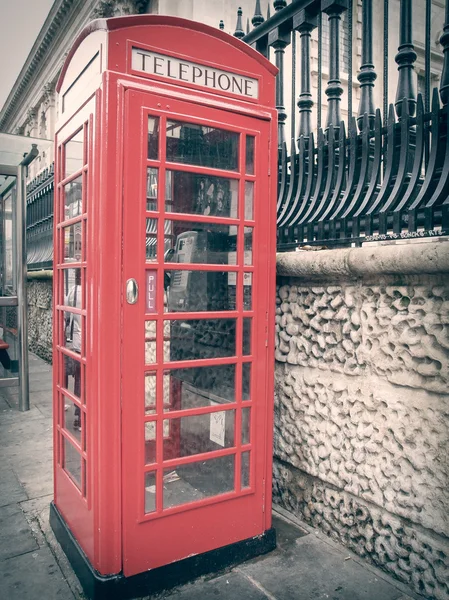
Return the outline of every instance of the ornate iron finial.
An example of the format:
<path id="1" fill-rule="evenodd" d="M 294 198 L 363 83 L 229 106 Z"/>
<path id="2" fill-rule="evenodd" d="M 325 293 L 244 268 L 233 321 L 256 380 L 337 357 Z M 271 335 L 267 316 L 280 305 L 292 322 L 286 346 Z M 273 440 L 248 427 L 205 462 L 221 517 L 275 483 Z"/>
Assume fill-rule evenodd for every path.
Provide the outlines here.
<path id="1" fill-rule="evenodd" d="M 243 38 L 245 34 L 243 29 L 242 22 L 242 9 L 243 8 L 239 7 L 237 13 L 237 18 L 236 29 L 234 33 L 234 36 L 240 39 Z"/>
<path id="2" fill-rule="evenodd" d="M 443 48 L 444 57 L 443 62 L 443 67 L 440 84 L 440 96 L 443 103 L 445 106 L 449 100 L 449 0 L 446 0 L 445 17 L 445 22 L 442 35 L 440 39 L 440 43 Z"/>
<path id="3" fill-rule="evenodd" d="M 361 94 L 357 121 L 360 129 L 362 128 L 364 114 L 368 114 L 370 129 L 374 126 L 375 109 L 373 95 L 374 82 L 377 78 L 377 74 L 374 70 L 373 57 L 373 47 L 372 10 L 372 0 L 365 0 L 362 5 L 362 49 L 361 68 L 357 77 L 360 83 Z"/>
<path id="4" fill-rule="evenodd" d="M 397 115 L 401 118 L 401 112 L 402 100 L 408 98 L 410 116 L 414 116 L 416 104 L 416 94 L 415 85 L 413 77 L 414 66 L 413 65 L 417 57 L 412 40 L 412 0 L 401 0 L 400 5 L 400 43 L 395 60 L 397 62 L 399 74 L 395 105 Z"/>
<path id="5" fill-rule="evenodd" d="M 310 48 L 311 32 L 317 27 L 318 21 L 316 15 L 310 15 L 306 10 L 302 10 L 293 17 L 293 26 L 300 33 L 301 50 L 300 54 L 301 58 L 301 67 L 300 92 L 297 104 L 299 111 L 299 116 L 298 139 L 302 136 L 308 138 L 312 130 L 311 123 L 311 116 L 313 104 L 311 89 L 311 77 Z"/>
<path id="6" fill-rule="evenodd" d="M 275 11 L 278 11 L 284 9 L 287 4 L 286 0 L 274 0 L 273 4 Z"/>
<path id="7" fill-rule="evenodd" d="M 219 28 L 220 30 L 224 30 L 224 21 L 222 20 L 220 20 L 219 24 Z"/>
<path id="8" fill-rule="evenodd" d="M 260 0 L 256 0 L 256 3 L 254 15 L 251 22 L 252 22 L 253 27 L 256 27 L 264 22 L 264 18 L 262 13 L 261 10 Z"/>

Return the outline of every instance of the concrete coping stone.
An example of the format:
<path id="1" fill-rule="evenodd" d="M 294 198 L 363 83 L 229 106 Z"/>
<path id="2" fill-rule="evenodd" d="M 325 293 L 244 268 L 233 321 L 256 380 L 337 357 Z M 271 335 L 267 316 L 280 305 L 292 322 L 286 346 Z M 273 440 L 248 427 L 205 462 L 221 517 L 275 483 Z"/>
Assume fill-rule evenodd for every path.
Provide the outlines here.
<path id="1" fill-rule="evenodd" d="M 389 274 L 395 275 L 449 273 L 449 242 L 422 243 L 396 245 L 389 245 L 381 246 L 311 251 L 297 251 L 277 254 L 277 274 L 304 279 L 355 278 L 362 278 L 366 276 Z"/>

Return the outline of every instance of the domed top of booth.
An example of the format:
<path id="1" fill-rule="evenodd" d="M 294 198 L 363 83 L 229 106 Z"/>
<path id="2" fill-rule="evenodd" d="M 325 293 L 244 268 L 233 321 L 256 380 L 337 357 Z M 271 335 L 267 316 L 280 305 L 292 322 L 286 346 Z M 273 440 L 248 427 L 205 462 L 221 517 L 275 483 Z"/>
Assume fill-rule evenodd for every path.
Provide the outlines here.
<path id="1" fill-rule="evenodd" d="M 92 87 L 93 79 L 100 83 L 101 75 L 104 71 L 112 71 L 146 79 L 156 80 L 164 84 L 177 85 L 264 105 L 273 106 L 274 94 L 274 80 L 278 69 L 258 52 L 242 41 L 218 29 L 196 22 L 180 18 L 160 15 L 137 15 L 95 20 L 85 27 L 74 43 L 64 64 L 57 86 L 58 93 L 64 97 L 77 82 L 80 88 Z"/>

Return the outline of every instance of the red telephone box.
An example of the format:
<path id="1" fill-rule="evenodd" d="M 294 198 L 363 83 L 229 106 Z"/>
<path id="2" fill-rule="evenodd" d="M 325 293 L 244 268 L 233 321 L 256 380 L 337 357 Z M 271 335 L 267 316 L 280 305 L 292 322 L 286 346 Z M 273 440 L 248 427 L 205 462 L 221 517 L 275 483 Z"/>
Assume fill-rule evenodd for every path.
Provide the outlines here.
<path id="1" fill-rule="evenodd" d="M 54 308 L 54 462 L 55 497 L 51 507 L 51 524 L 90 597 L 111 597 L 145 593 L 262 552 L 276 546 L 271 524 L 271 498 L 275 257 L 276 139 L 277 115 L 274 107 L 275 67 L 249 46 L 221 31 L 182 19 L 147 15 L 93 21 L 78 37 L 66 61 L 57 87 L 60 102 L 56 141 Z"/>

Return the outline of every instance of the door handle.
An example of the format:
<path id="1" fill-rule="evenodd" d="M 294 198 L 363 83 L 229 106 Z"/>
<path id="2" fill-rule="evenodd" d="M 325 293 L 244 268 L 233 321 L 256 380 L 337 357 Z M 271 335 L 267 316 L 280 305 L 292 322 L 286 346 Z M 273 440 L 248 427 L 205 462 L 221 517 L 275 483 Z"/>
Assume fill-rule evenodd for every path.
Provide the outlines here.
<path id="1" fill-rule="evenodd" d="M 138 286 L 136 280 L 133 278 L 131 278 L 127 280 L 126 287 L 126 299 L 129 305 L 130 304 L 134 304 L 137 302 L 138 298 Z"/>

